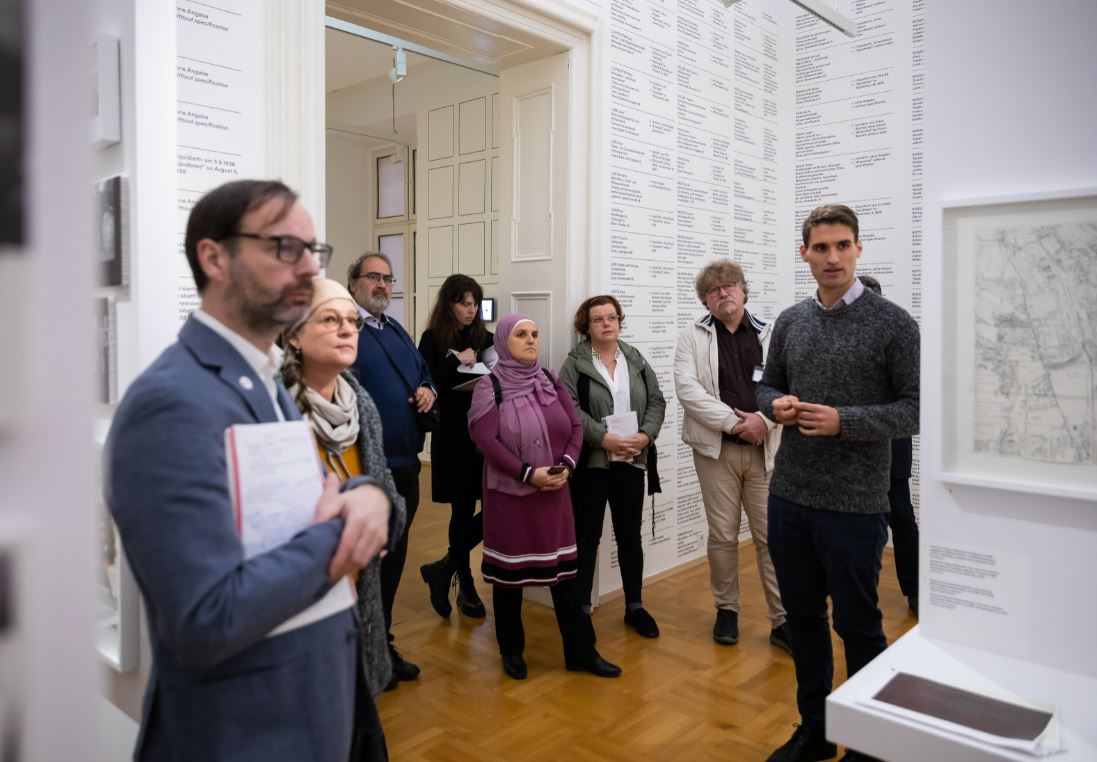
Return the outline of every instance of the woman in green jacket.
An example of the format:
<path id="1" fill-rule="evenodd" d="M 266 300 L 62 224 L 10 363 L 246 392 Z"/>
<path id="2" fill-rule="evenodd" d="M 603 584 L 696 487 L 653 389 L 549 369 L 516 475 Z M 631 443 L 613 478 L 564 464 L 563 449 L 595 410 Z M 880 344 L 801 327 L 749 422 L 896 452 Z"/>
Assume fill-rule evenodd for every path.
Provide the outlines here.
<path id="1" fill-rule="evenodd" d="M 570 352 L 559 372 L 573 399 L 583 427 L 584 441 L 580 462 L 570 482 L 575 516 L 579 566 L 578 583 L 589 612 L 595 565 L 608 501 L 615 535 L 626 606 L 624 621 L 643 637 L 658 637 L 658 625 L 642 603 L 643 553 L 641 538 L 645 476 L 649 449 L 660 431 L 665 411 L 665 401 L 652 368 L 638 350 L 619 340 L 624 313 L 614 296 L 602 295 L 586 299 L 577 311 L 574 322 L 575 331 L 586 338 Z"/>

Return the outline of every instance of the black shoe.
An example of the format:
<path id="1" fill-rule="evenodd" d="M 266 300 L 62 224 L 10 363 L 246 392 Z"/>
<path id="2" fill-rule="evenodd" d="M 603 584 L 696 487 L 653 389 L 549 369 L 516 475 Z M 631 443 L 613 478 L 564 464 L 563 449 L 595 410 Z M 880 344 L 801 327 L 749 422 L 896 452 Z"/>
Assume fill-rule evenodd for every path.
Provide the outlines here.
<path id="1" fill-rule="evenodd" d="M 777 749 L 767 758 L 767 762 L 815 762 L 831 759 L 837 755 L 837 745 L 827 742 L 822 732 L 814 732 L 802 724 L 794 732 L 789 741 Z"/>
<path id="2" fill-rule="evenodd" d="M 453 610 L 449 600 L 449 590 L 454 571 L 452 562 L 448 554 L 438 561 L 420 566 L 421 577 L 428 585 L 431 605 L 438 615 L 444 618 L 448 618 Z"/>
<path id="3" fill-rule="evenodd" d="M 394 690 L 398 687 L 399 679 L 393 673 L 393 675 L 383 689 L 383 691 L 388 692 Z"/>
<path id="4" fill-rule="evenodd" d="M 393 680 L 402 681 L 408 681 L 416 679 L 420 673 L 420 668 L 415 664 L 404 659 L 396 649 L 396 648 L 390 645 L 389 647 L 392 666 Z"/>
<path id="5" fill-rule="evenodd" d="M 790 634 L 787 622 L 772 629 L 770 634 L 769 641 L 773 646 L 777 647 L 786 652 L 791 656 L 793 654 Z"/>
<path id="6" fill-rule="evenodd" d="M 913 614 L 916 619 L 919 615 L 918 605 L 919 603 L 918 596 L 909 596 L 907 600 L 908 600 L 908 606 L 910 610 Z"/>
<path id="7" fill-rule="evenodd" d="M 840 758 L 839 762 L 882 762 L 878 758 L 867 755 L 851 749 L 847 749 L 847 752 Z"/>
<path id="8" fill-rule="evenodd" d="M 564 662 L 568 671 L 585 671 L 590 673 L 599 677 L 614 678 L 619 676 L 622 672 L 621 668 L 607 661 L 599 655 L 596 654 L 591 660 L 582 664 Z"/>
<path id="9" fill-rule="evenodd" d="M 653 617 L 643 608 L 632 610 L 626 609 L 624 616 L 624 622 L 635 630 L 636 633 L 645 638 L 657 638 L 660 634 L 659 629 Z"/>
<path id="10" fill-rule="evenodd" d="M 739 632 L 737 620 L 738 616 L 737 612 L 727 609 L 718 609 L 715 623 L 713 629 L 713 637 L 715 641 L 722 644 L 731 645 L 738 643 L 739 639 Z"/>
<path id="11" fill-rule="evenodd" d="M 513 654 L 511 655 L 503 655 L 502 660 L 504 672 L 513 679 L 518 680 L 524 680 L 527 676 L 527 667 L 523 657 L 519 654 Z"/>
<path id="12" fill-rule="evenodd" d="M 476 591 L 471 571 L 468 572 L 458 572 L 458 589 L 456 595 L 457 606 L 463 615 L 473 618 L 486 618 L 486 609 L 483 602 Z"/>

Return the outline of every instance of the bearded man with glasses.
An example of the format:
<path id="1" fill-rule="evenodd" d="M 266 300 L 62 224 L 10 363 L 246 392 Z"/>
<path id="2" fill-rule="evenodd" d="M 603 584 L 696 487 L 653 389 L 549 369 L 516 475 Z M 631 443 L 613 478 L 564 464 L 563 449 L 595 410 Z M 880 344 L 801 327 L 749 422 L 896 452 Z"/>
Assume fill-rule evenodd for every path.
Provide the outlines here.
<path id="1" fill-rule="evenodd" d="M 696 294 L 709 311 L 682 331 L 677 344 L 674 365 L 676 393 L 683 410 L 682 440 L 694 450 L 694 461 L 708 524 L 707 550 L 711 585 L 717 611 L 713 632 L 714 641 L 731 646 L 739 641 L 738 614 L 740 607 L 738 544 L 742 512 L 746 511 L 771 626 L 770 643 L 791 654 L 785 611 L 781 602 L 776 575 L 767 544 L 767 505 L 769 480 L 780 435 L 780 426 L 758 412 L 754 391 L 762 373 L 770 327 L 745 309 L 749 291 L 742 268 L 728 258 L 710 262 L 695 278 Z"/>
<path id="2" fill-rule="evenodd" d="M 379 725 L 362 669 L 357 621 L 351 606 L 296 627 L 288 621 L 323 599 L 333 586 L 393 545 L 403 530 L 403 513 L 393 486 L 369 475 L 340 482 L 330 476 L 314 509 L 315 522 L 282 544 L 248 558 L 236 528 L 226 463 L 225 431 L 233 425 L 300 420 L 297 406 L 277 377 L 282 361 L 273 343 L 278 334 L 305 317 L 314 293 L 314 279 L 330 257 L 332 248 L 316 241 L 313 220 L 292 191 L 280 182 L 241 180 L 215 188 L 195 203 L 188 220 L 184 249 L 203 305 L 182 326 L 178 340 L 133 381 L 114 415 L 106 448 L 105 478 L 107 499 L 146 607 L 153 660 L 134 759 L 348 760 L 356 737 Z"/>

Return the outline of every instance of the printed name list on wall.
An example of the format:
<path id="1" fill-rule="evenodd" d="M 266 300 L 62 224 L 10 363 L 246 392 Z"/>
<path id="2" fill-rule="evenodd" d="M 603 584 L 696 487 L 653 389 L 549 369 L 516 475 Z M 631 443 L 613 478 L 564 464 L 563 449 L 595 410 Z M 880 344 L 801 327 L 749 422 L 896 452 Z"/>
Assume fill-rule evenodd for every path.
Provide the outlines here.
<path id="1" fill-rule="evenodd" d="M 186 220 L 193 205 L 204 193 L 228 181 L 265 176 L 266 94 L 266 5 L 260 0 L 217 0 L 213 3 L 181 1 L 177 2 L 177 183 L 178 241 L 176 307 L 181 322 L 200 304 L 184 251 Z"/>
<path id="2" fill-rule="evenodd" d="M 646 574 L 656 573 L 705 553 L 707 527 L 690 449 L 680 442 L 681 414 L 674 393 L 672 366 L 677 333 L 704 312 L 693 290 L 694 275 L 709 260 L 728 255 L 743 265 L 751 287 L 748 310 L 768 321 L 814 291 L 814 281 L 798 254 L 801 222 L 811 208 L 827 201 L 849 203 L 861 216 L 865 254 L 858 268 L 880 278 L 887 296 L 919 317 L 921 270 L 921 100 L 924 0 L 851 0 L 839 9 L 859 22 L 859 36 L 852 41 L 786 0 L 745 0 L 727 9 L 717 0 L 605 0 L 608 17 L 609 284 L 627 314 L 622 337 L 643 351 L 657 372 L 668 403 L 666 422 L 658 442 L 663 493 L 657 496 L 654 534 L 645 515 Z M 601 554 L 602 593 L 619 585 L 615 554 Z"/>
<path id="3" fill-rule="evenodd" d="M 689 447 L 681 443 L 681 414 L 674 394 L 673 357 L 678 333 L 704 312 L 692 286 L 696 273 L 712 258 L 730 256 L 741 262 L 752 285 L 750 309 L 770 320 L 778 308 L 782 221 L 780 195 L 783 167 L 777 120 L 781 73 L 779 58 L 791 14 L 782 15 L 783 3 L 772 0 L 737 5 L 730 11 L 714 0 L 611 0 L 609 7 L 610 177 L 610 285 L 627 315 L 622 337 L 642 350 L 655 369 L 669 406 L 659 442 L 663 493 L 657 496 L 653 530 L 645 525 L 646 566 L 650 574 L 704 554 L 708 529 Z M 616 556 L 602 554 L 603 590 L 616 585 Z"/>

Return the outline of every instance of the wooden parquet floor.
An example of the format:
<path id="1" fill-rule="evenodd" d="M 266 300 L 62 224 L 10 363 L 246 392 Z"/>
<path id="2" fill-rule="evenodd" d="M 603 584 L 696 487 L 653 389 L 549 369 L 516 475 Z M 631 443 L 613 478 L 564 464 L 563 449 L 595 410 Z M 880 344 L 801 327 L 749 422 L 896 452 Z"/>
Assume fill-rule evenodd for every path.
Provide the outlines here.
<path id="1" fill-rule="evenodd" d="M 378 705 L 392 759 L 400 761 L 516 760 L 633 760 L 659 762 L 671 760 L 762 760 L 791 735 L 798 717 L 795 707 L 795 676 L 791 658 L 768 643 L 769 625 L 752 549 L 741 546 L 741 583 L 740 642 L 734 646 L 717 645 L 710 636 L 715 613 L 709 588 L 707 562 L 703 559 L 644 586 L 644 602 L 662 629 L 659 639 L 642 639 L 623 624 L 623 599 L 616 593 L 594 611 L 599 653 L 624 668 L 621 678 L 605 679 L 564 670 L 561 642 L 552 611 L 528 600 L 523 609 L 529 678 L 515 682 L 503 673 L 494 634 L 489 586 L 478 579 L 478 588 L 489 610 L 486 620 L 473 620 L 455 612 L 445 621 L 432 610 L 418 568 L 445 553 L 449 506 L 430 503 L 429 465 L 421 476 L 423 500 L 413 525 L 408 560 L 394 610 L 396 644 L 405 657 L 421 666 L 421 677 L 379 697 Z M 890 548 L 885 550 L 879 593 L 889 643 L 916 624 L 897 585 Z M 834 636 L 836 685 L 844 676 L 844 661 L 840 641 Z M 474 572 L 481 562 L 478 551 L 473 558 Z"/>

